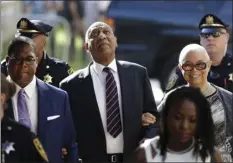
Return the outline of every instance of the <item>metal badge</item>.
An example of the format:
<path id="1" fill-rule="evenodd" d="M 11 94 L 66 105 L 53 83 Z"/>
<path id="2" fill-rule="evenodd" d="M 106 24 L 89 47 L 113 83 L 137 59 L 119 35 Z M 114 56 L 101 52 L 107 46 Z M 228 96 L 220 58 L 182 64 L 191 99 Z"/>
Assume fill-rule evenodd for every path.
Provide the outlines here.
<path id="1" fill-rule="evenodd" d="M 206 20 L 206 24 L 214 24 L 214 20 L 213 16 L 209 16 L 211 15 L 207 16 L 205 20 Z"/>
<path id="2" fill-rule="evenodd" d="M 23 20 L 21 20 L 20 23 L 20 28 L 22 29 L 26 29 L 28 25 L 27 21 Z"/>
<path id="3" fill-rule="evenodd" d="M 2 144 L 2 146 L 3 150 L 7 153 L 5 154 L 9 154 L 11 151 L 15 151 L 15 150 L 13 146 L 15 143 L 14 142 L 10 142 L 6 141 L 6 142 Z"/>
<path id="4" fill-rule="evenodd" d="M 52 83 L 52 78 L 54 77 L 51 77 L 48 73 L 46 76 L 45 74 L 43 81 L 47 83 Z"/>

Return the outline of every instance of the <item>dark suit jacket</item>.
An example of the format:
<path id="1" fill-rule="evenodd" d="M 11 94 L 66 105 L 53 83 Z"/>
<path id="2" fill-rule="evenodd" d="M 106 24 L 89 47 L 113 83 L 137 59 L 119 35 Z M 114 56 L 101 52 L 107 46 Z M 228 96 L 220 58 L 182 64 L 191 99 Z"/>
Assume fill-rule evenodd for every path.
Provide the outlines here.
<path id="1" fill-rule="evenodd" d="M 77 72 L 66 78 L 60 83 L 60 87 L 68 92 L 71 106 L 71 109 L 77 134 L 77 139 L 79 150 L 79 156 L 85 161 L 107 161 L 106 142 L 105 135 L 94 90 L 92 78 L 90 72 L 90 64 L 89 66 Z M 146 68 L 133 63 L 121 61 L 117 62 L 118 72 L 120 81 L 122 101 L 123 122 L 124 152 L 124 159 L 126 159 L 136 148 L 141 139 L 147 137 L 153 137 L 155 133 L 152 133 L 151 127 L 145 129 L 142 126 L 142 113 L 147 112 L 157 115 L 157 110 L 147 72 Z"/>
<path id="2" fill-rule="evenodd" d="M 75 132 L 71 114 L 70 111 L 70 107 L 67 93 L 60 89 L 45 83 L 37 78 L 38 102 L 38 125 L 37 134 L 47 154 L 50 163 L 63 163 L 61 149 L 65 147 L 68 151 L 68 157 L 71 162 L 78 162 L 78 154 L 77 145 L 75 139 Z M 10 99 L 8 102 L 8 106 L 5 112 L 6 116 L 14 119 L 12 104 Z M 48 121 L 48 117 L 58 115 L 61 117 Z"/>

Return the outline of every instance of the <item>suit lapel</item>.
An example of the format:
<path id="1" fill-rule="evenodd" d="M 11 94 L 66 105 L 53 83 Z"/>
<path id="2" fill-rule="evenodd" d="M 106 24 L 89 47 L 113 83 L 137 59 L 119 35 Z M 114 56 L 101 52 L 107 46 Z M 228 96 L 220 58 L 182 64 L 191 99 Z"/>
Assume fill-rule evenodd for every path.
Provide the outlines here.
<path id="1" fill-rule="evenodd" d="M 130 135 L 126 132 L 128 131 L 126 126 L 124 122 L 125 122 L 129 119 L 126 117 L 131 117 L 130 115 L 132 111 L 131 109 L 133 104 L 131 103 L 134 102 L 130 99 L 133 97 L 134 92 L 132 91 L 134 87 L 133 83 L 135 83 L 134 80 L 134 74 L 131 70 L 130 72 L 127 64 L 121 63 L 117 61 L 118 72 L 119 76 L 121 91 L 122 108 L 123 118 L 123 126 L 124 130 L 123 134 L 125 139 L 127 135 Z"/>
<path id="2" fill-rule="evenodd" d="M 48 91 L 48 87 L 45 83 L 38 79 L 37 80 L 38 101 L 38 125 L 37 130 L 38 136 L 43 144 L 47 144 L 46 141 L 47 126 L 47 119 L 48 115 L 53 115 L 51 114 L 50 113 L 52 110 L 52 106 L 50 104 L 49 99 L 48 99 L 50 95 Z"/>

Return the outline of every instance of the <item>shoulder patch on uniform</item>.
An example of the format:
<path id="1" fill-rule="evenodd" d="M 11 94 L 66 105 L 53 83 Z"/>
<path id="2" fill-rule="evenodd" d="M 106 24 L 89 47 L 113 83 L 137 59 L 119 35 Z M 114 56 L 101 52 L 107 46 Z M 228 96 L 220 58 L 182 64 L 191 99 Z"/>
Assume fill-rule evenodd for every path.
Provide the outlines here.
<path id="1" fill-rule="evenodd" d="M 69 76 L 70 75 L 75 71 L 70 67 L 67 72 L 68 72 Z"/>
<path id="2" fill-rule="evenodd" d="M 45 151 L 38 138 L 34 138 L 36 139 L 33 139 L 33 143 L 36 149 L 44 160 L 47 162 L 49 162 L 48 159 L 47 155 Z"/>
<path id="3" fill-rule="evenodd" d="M 170 90 L 173 86 L 174 87 L 175 84 L 178 78 L 178 76 L 179 75 L 175 74 L 170 77 L 172 78 L 170 78 L 166 88 L 166 91 Z"/>

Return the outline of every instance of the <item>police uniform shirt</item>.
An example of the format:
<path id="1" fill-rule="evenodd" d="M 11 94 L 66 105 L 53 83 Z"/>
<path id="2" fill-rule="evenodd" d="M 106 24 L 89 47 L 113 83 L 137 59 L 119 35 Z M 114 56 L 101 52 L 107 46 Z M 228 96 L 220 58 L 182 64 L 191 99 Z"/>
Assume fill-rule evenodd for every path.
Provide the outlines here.
<path id="1" fill-rule="evenodd" d="M 59 87 L 59 83 L 65 78 L 71 74 L 73 73 L 73 69 L 65 62 L 55 58 L 49 57 L 46 52 L 44 52 L 44 56 L 40 63 L 39 64 L 37 68 L 36 76 L 43 81 L 54 86 Z"/>
<path id="2" fill-rule="evenodd" d="M 35 134 L 31 132 L 28 128 L 6 117 L 4 117 L 1 121 L 1 162 L 4 163 L 28 163 L 30 162 L 37 163 L 48 162 L 44 160 L 48 160 L 47 156 L 43 148 Z"/>
<path id="3" fill-rule="evenodd" d="M 223 88 L 230 90 L 230 89 L 229 85 L 232 84 L 232 76 L 231 78 L 233 71 L 233 59 L 231 55 L 230 54 L 226 54 L 226 55 L 223 59 L 220 65 L 216 66 L 211 66 L 210 73 L 209 71 L 208 78 L 209 82 L 213 83 Z"/>

